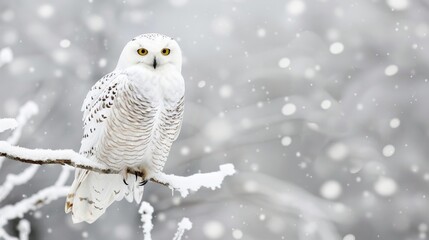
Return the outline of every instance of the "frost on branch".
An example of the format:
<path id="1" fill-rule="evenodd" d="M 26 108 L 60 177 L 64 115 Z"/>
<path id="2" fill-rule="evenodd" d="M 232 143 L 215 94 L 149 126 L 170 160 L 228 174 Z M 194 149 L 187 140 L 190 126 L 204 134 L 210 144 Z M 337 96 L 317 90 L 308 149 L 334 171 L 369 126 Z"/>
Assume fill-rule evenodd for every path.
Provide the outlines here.
<path id="1" fill-rule="evenodd" d="M 6 142 L 0 140 L 0 156 L 6 156 L 11 159 L 27 163 L 38 164 L 53 164 L 68 165 L 76 168 L 80 168 L 107 174 L 116 174 L 120 173 L 118 170 L 110 169 L 107 166 L 90 160 L 71 150 L 30 149 L 10 145 Z M 167 186 L 171 189 L 179 191 L 182 197 L 186 197 L 190 191 L 196 191 L 203 187 L 213 189 L 219 188 L 225 177 L 233 175 L 235 172 L 234 166 L 231 164 L 220 165 L 220 170 L 216 172 L 206 173 L 199 173 L 185 177 L 162 173 L 157 174 L 149 180 Z M 134 173 L 141 176 L 144 174 L 129 169 L 129 173 Z"/>
<path id="2" fill-rule="evenodd" d="M 29 101 L 20 108 L 19 113 L 16 119 L 0 119 L 0 133 L 6 130 L 13 129 L 14 129 L 13 133 L 11 135 L 6 141 L 8 143 L 12 145 L 13 145 L 17 144 L 22 134 L 22 130 L 23 128 L 31 117 L 37 114 L 39 110 L 38 109 L 38 105 L 31 101 Z M 4 160 L 4 157 L 0 157 L 0 169 L 2 165 L 2 164 Z"/>
<path id="3" fill-rule="evenodd" d="M 151 232 L 153 228 L 152 219 L 152 215 L 154 210 L 152 206 L 147 202 L 145 202 L 143 201 L 140 207 L 139 212 L 141 215 L 141 221 L 143 224 L 142 226 L 144 238 L 146 240 L 151 240 Z"/>
<path id="4" fill-rule="evenodd" d="M 152 240 L 151 234 L 152 228 L 153 230 L 153 225 L 152 221 L 154 209 L 153 208 L 148 202 L 142 202 L 141 206 L 140 207 L 139 212 L 141 215 L 141 220 L 143 224 L 142 226 L 143 230 L 144 240 Z M 173 238 L 173 240 L 181 240 L 185 231 L 191 229 L 192 227 L 192 222 L 187 218 L 183 218 L 178 224 L 178 228 L 176 233 Z"/>
<path id="5" fill-rule="evenodd" d="M 4 226 L 11 220 L 18 218 L 22 218 L 26 213 L 32 210 L 35 210 L 54 200 L 66 195 L 69 187 L 65 187 L 64 185 L 69 175 L 69 169 L 63 169 L 55 185 L 41 190 L 37 193 L 30 197 L 22 200 L 17 203 L 4 206 L 0 209 L 0 238 L 5 239 L 17 240 L 17 238 L 11 236 L 4 230 Z M 20 108 L 19 113 L 16 119 L 0 119 L 0 132 L 2 132 L 10 129 L 14 129 L 10 137 L 3 144 L 11 147 L 18 142 L 22 134 L 22 130 L 25 125 L 32 116 L 38 113 L 38 108 L 36 104 L 30 101 Z M 19 174 L 9 174 L 6 178 L 5 182 L 0 186 L 0 202 L 4 200 L 15 187 L 26 183 L 31 180 L 39 168 L 39 165 L 31 165 Z M 17 227 L 19 234 L 19 239 L 24 240 L 29 239 L 30 229 L 31 229 L 29 221 L 21 219 Z M 4 158 L 0 156 L 0 168 L 4 159 Z"/>
<path id="6" fill-rule="evenodd" d="M 29 221 L 25 219 L 21 219 L 17 227 L 17 229 L 19 232 L 19 239 L 22 240 L 28 240 L 29 238 L 29 233 L 30 235 L 31 229 L 30 223 Z"/>
<path id="7" fill-rule="evenodd" d="M 213 190 L 220 187 L 223 181 L 226 176 L 231 176 L 235 173 L 234 164 L 226 164 L 219 166 L 220 170 L 216 172 L 206 173 L 201 173 L 195 174 L 187 177 L 172 175 L 174 174 L 169 175 L 164 173 L 157 174 L 154 178 L 159 182 L 169 187 L 173 190 L 179 191 L 182 197 L 186 197 L 190 191 L 197 191 L 202 187 L 209 188 Z"/>
<path id="8" fill-rule="evenodd" d="M 7 175 L 5 183 L 2 185 L 0 185 L 0 202 L 6 198 L 16 185 L 17 186 L 27 183 L 34 175 L 37 171 L 39 167 L 38 165 L 32 165 L 24 170 L 22 173 L 18 174 L 11 174 Z"/>
<path id="9" fill-rule="evenodd" d="M 25 213 L 29 212 L 29 211 L 38 209 L 43 206 L 59 198 L 64 197 L 67 195 L 69 188 L 68 186 L 64 186 L 60 187 L 56 186 L 52 186 L 54 187 L 49 187 L 42 190 L 30 197 L 25 199 L 13 205 L 9 205 L 5 206 L 0 209 L 0 227 L 2 227 L 10 220 L 23 217 Z"/>
<path id="10" fill-rule="evenodd" d="M 12 159 L 17 160 L 23 162 L 35 164 L 54 164 L 69 165 L 74 167 L 86 169 L 93 170 L 100 172 L 111 171 L 104 166 L 104 165 L 91 161 L 77 153 L 72 150 L 61 150 L 39 149 L 30 149 L 14 146 L 4 141 L 0 141 L 0 156 L 6 156 Z"/>
<path id="11" fill-rule="evenodd" d="M 178 229 L 173 239 L 174 240 L 181 240 L 184 233 L 187 229 L 189 231 L 192 227 L 192 222 L 187 218 L 183 218 L 178 224 Z"/>
<path id="12" fill-rule="evenodd" d="M 14 129 L 18 126 L 18 122 L 14 119 L 0 119 L 0 133 L 10 129 Z"/>

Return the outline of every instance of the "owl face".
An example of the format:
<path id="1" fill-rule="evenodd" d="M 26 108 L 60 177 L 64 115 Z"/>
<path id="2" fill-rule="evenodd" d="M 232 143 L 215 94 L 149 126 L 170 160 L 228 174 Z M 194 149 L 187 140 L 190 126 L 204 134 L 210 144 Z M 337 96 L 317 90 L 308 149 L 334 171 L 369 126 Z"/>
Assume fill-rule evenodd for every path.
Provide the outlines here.
<path id="1" fill-rule="evenodd" d="M 144 34 L 135 38 L 126 44 L 122 52 L 118 62 L 117 69 L 122 69 L 134 66 L 139 66 L 148 69 L 148 70 L 161 72 L 168 69 L 174 68 L 181 72 L 182 58 L 181 50 L 177 42 L 172 38 L 159 34 Z"/>

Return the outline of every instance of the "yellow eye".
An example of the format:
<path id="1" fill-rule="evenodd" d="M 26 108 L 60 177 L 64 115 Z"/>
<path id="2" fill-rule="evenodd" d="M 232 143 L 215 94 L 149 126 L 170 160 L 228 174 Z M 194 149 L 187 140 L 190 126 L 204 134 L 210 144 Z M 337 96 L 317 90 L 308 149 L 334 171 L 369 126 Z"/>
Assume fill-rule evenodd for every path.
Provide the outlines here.
<path id="1" fill-rule="evenodd" d="M 161 53 L 165 56 L 169 55 L 170 53 L 170 49 L 169 48 L 165 48 L 161 50 Z"/>
<path id="2" fill-rule="evenodd" d="M 141 48 L 137 50 L 137 53 L 142 56 L 144 56 L 148 54 L 148 50 L 144 48 Z"/>

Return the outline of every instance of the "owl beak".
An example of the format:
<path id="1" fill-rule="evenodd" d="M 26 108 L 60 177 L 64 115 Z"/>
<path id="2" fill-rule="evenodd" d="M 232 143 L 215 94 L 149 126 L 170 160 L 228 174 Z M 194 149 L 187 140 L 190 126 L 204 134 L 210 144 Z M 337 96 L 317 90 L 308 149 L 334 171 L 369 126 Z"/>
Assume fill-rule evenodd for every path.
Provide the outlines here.
<path id="1" fill-rule="evenodd" d="M 153 68 L 156 69 L 157 65 L 156 57 L 155 56 L 153 63 Z"/>

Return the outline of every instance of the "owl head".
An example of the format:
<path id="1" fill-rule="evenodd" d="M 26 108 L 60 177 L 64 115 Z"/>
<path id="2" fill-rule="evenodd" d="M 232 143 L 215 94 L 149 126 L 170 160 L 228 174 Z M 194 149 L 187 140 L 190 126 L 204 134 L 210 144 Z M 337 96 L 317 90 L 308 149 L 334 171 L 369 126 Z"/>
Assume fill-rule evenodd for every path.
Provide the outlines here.
<path id="1" fill-rule="evenodd" d="M 173 68 L 181 72 L 182 58 L 181 50 L 178 44 L 174 39 L 164 35 L 155 33 L 150 33 L 146 34 L 143 34 L 134 38 L 126 44 L 120 56 L 116 69 L 124 69 L 133 66 L 140 66 L 149 70 L 163 72 L 161 71 Z"/>

